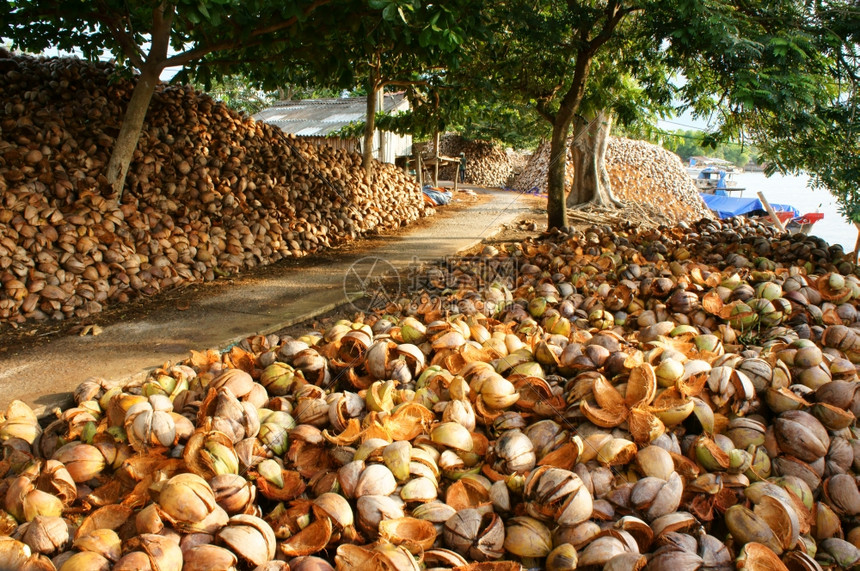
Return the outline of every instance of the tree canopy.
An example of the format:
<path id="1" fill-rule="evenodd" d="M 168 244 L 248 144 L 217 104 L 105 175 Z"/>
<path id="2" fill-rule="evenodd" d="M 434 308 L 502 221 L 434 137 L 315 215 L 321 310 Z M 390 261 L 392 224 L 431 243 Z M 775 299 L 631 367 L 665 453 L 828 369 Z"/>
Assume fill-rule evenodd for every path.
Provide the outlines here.
<path id="1" fill-rule="evenodd" d="M 357 6 L 352 10 L 358 15 L 351 21 L 350 34 L 330 37 L 329 59 L 324 62 L 325 68 L 319 70 L 321 76 L 335 80 L 352 77 L 352 87 L 362 85 L 367 95 L 367 108 L 364 126 L 364 164 L 368 172 L 372 165 L 372 145 L 376 117 L 378 96 L 387 88 L 406 89 L 417 110 L 412 119 L 423 118 L 424 125 L 438 108 L 438 89 L 443 84 L 449 71 L 459 66 L 461 45 L 468 39 L 482 35 L 483 15 L 470 0 L 442 0 L 438 2 L 423 2 L 419 0 L 370 0 L 369 6 L 381 11 L 381 15 L 373 12 L 362 13 Z"/>
<path id="2" fill-rule="evenodd" d="M 792 59 L 802 64 L 814 61 L 817 75 L 811 78 L 813 86 L 804 86 L 811 95 L 780 111 L 754 114 L 747 112 L 737 113 L 736 122 L 739 130 L 746 130 L 769 163 L 771 171 L 809 172 L 812 186 L 827 189 L 837 198 L 843 214 L 854 223 L 860 223 L 860 132 L 860 10 L 854 2 L 838 1 L 810 4 L 803 13 L 803 18 L 793 38 L 778 38 L 774 46 L 775 55 Z M 769 92 L 763 96 L 779 98 L 782 94 Z"/>

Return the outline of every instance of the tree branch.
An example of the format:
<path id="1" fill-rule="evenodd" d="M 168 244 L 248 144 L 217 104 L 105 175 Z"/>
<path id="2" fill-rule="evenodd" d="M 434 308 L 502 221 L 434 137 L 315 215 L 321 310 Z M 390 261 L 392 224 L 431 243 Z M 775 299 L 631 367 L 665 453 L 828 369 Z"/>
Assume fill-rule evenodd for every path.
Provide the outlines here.
<path id="1" fill-rule="evenodd" d="M 153 10 L 153 21 L 151 35 L 151 43 L 150 52 L 146 62 L 147 65 L 161 66 L 167 55 L 169 44 L 170 33 L 172 28 L 175 11 L 174 7 L 163 2 Z"/>
<path id="2" fill-rule="evenodd" d="M 554 124 L 555 120 L 555 115 L 549 112 L 546 105 L 546 101 L 540 101 L 534 106 L 535 110 L 540 116 L 551 124 Z"/>
<path id="3" fill-rule="evenodd" d="M 633 7 L 622 9 L 617 2 L 613 0 L 606 7 L 607 20 L 599 34 L 590 41 L 582 54 L 591 59 L 600 47 L 610 40 L 615 29 L 620 22 L 629 14 L 643 9 Z"/>
<path id="4" fill-rule="evenodd" d="M 240 40 L 232 39 L 192 49 L 169 58 L 165 62 L 165 67 L 184 65 L 209 53 L 235 47 L 240 43 Z M 248 38 L 257 38 L 290 28 L 298 22 L 298 17 L 295 16 L 286 20 L 256 29 L 249 34 Z M 317 0 L 304 10 L 303 14 L 306 18 L 317 8 L 331 2 L 333 0 Z"/>
<path id="5" fill-rule="evenodd" d="M 102 2 L 97 3 L 101 7 L 101 11 L 92 14 L 94 20 L 105 26 L 113 37 L 119 44 L 124 53 L 136 68 L 140 69 L 144 64 L 144 55 L 140 48 L 129 33 L 124 28 L 117 24 L 116 20 L 109 16 L 109 12 Z"/>

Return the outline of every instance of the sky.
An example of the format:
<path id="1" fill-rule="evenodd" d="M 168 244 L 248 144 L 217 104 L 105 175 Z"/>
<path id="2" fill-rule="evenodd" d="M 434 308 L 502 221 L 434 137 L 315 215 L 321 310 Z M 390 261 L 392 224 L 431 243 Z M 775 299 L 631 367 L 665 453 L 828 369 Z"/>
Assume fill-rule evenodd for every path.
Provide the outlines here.
<path id="1" fill-rule="evenodd" d="M 658 128 L 668 131 L 675 131 L 680 129 L 689 130 L 707 130 L 708 126 L 708 121 L 698 118 L 694 118 L 689 110 L 670 120 L 664 120 L 658 121 Z"/>

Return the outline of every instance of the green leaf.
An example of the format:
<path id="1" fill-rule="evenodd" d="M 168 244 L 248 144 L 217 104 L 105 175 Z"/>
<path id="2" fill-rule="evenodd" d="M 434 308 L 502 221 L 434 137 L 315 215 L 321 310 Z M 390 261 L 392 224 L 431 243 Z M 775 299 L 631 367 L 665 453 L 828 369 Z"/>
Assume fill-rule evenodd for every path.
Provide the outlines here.
<path id="1" fill-rule="evenodd" d="M 425 28 L 419 35 L 419 45 L 423 48 L 429 46 L 431 43 L 433 34 L 429 28 Z"/>

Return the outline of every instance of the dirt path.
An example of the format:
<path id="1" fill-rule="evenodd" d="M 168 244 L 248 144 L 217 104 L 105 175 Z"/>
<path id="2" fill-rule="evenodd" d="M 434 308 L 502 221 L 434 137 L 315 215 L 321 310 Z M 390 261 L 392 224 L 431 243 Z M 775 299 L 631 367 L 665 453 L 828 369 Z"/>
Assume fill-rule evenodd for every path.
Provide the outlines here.
<path id="1" fill-rule="evenodd" d="M 354 307 L 345 306 L 345 312 L 363 309 L 374 298 L 360 295 L 364 292 L 374 293 L 376 301 L 408 292 L 410 269 L 425 262 L 455 255 L 496 234 L 503 226 L 524 218 L 540 218 L 541 200 L 508 192 L 479 190 L 478 199 L 428 218 L 396 234 L 359 241 L 349 247 L 288 263 L 280 264 L 225 281 L 199 285 L 105 314 L 99 325 L 101 332 L 98 336 L 36 332 L 29 338 L 25 335 L 6 335 L 0 355 L 0 407 L 17 398 L 26 402 L 41 414 L 68 403 L 71 391 L 86 378 L 99 377 L 115 382 L 128 382 L 169 361 L 176 362 L 187 357 L 191 349 L 223 348 L 248 336 L 274 332 L 315 317 L 351 301 Z"/>

